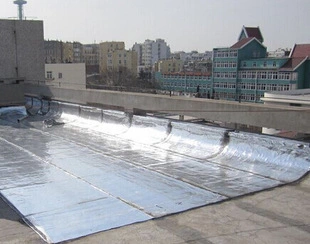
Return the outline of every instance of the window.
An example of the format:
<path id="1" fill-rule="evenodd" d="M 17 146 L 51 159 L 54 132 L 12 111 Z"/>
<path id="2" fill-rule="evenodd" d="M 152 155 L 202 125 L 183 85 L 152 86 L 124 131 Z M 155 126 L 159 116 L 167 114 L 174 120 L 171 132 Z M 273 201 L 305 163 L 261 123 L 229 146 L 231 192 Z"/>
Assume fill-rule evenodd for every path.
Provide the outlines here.
<path id="1" fill-rule="evenodd" d="M 276 72 L 272 72 L 272 79 L 278 79 L 278 73 Z"/>
<path id="2" fill-rule="evenodd" d="M 52 71 L 47 71 L 47 79 L 52 79 L 53 78 L 52 73 Z"/>
<path id="3" fill-rule="evenodd" d="M 253 62 L 253 65 L 251 66 L 256 67 L 256 62 Z"/>
<path id="4" fill-rule="evenodd" d="M 58 78 L 61 79 L 62 79 L 62 73 L 58 73 Z"/>
<path id="5" fill-rule="evenodd" d="M 263 65 L 265 68 L 267 66 L 267 62 L 264 62 Z"/>
<path id="6" fill-rule="evenodd" d="M 301 107 L 301 104 L 294 103 L 290 103 L 290 106 Z"/>
<path id="7" fill-rule="evenodd" d="M 243 62 L 243 67 L 247 67 L 247 66 L 246 62 Z"/>
<path id="8" fill-rule="evenodd" d="M 273 67 L 276 67 L 276 62 L 273 62 Z"/>

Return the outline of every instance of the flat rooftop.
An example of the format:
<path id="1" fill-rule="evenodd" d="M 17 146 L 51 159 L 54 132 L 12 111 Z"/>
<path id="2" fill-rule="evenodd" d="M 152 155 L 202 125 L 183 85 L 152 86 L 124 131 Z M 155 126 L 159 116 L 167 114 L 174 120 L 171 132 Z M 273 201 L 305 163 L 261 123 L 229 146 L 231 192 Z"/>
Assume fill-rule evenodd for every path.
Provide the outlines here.
<path id="1" fill-rule="evenodd" d="M 230 211 L 225 209 L 230 202 L 239 201 L 243 196 L 286 185 L 296 181 L 308 174 L 310 167 L 310 146 L 301 142 L 254 134 L 231 131 L 227 129 L 141 116 L 130 116 L 126 113 L 83 106 L 35 99 L 31 98 L 26 107 L 4 108 L 0 110 L 0 146 L 3 150 L 0 157 L 0 195 L 7 204 L 2 203 L 5 223 L 9 223 L 17 230 L 9 229 L 3 238 L 18 238 L 17 229 L 30 235 L 25 237 L 38 242 L 44 241 L 55 243 L 72 240 L 86 242 L 100 242 L 86 238 L 99 238 L 106 233 L 123 230 L 136 233 L 129 235 L 119 233 L 119 238 L 141 238 L 141 243 L 150 237 L 154 241 L 158 238 L 159 243 L 173 237 L 169 243 L 178 243 L 201 240 L 205 244 L 209 231 L 203 224 L 217 226 L 228 224 L 232 219 L 241 217 L 233 208 L 231 218 L 219 217 L 216 223 L 211 223 L 208 215 L 215 217 L 217 204 L 225 208 L 217 214 Z M 245 201 L 237 205 L 242 210 L 250 213 L 244 215 L 249 224 L 255 224 L 251 218 L 252 214 L 271 216 L 283 222 L 291 222 L 275 214 L 263 211 L 252 202 Z M 154 232 L 141 231 L 135 232 L 132 228 L 155 226 Z M 38 235 L 32 235 L 27 226 L 17 225 L 16 220 L 21 220 L 33 229 Z M 231 226 L 237 232 L 247 231 L 248 225 Z M 162 236 L 151 237 L 156 231 L 168 233 L 166 237 Z M 15 216 L 10 208 L 16 211 Z"/>
<path id="2" fill-rule="evenodd" d="M 212 244 L 219 243 L 228 243 L 232 244 L 249 243 L 273 243 L 277 244 L 288 243 L 300 244 L 309 243 L 310 239 L 310 205 L 309 201 L 310 197 L 310 179 L 309 176 L 302 180 L 302 181 L 264 191 L 251 195 L 244 196 L 236 199 L 198 208 L 181 213 L 130 225 L 111 230 L 106 231 L 68 242 L 73 244 L 86 243 L 108 243 L 112 244 L 117 243 L 139 244 L 149 243 L 160 244 L 173 243 L 177 244 L 194 243 Z M 45 243 L 33 230 L 23 223 L 19 215 L 15 212 L 4 202 L 0 198 L 0 243 L 28 243 L 41 244 Z"/>

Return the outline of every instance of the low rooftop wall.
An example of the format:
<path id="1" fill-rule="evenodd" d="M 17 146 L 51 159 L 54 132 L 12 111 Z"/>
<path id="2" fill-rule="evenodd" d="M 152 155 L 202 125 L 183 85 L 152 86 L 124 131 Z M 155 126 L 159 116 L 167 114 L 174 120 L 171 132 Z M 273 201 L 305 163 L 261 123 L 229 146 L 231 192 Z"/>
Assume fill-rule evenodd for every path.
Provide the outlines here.
<path id="1" fill-rule="evenodd" d="M 310 133 L 310 109 L 305 108 L 282 106 L 233 102 L 207 99 L 180 97 L 174 97 L 152 94 L 146 94 L 86 89 L 88 90 L 79 90 L 60 88 L 31 85 L 25 86 L 25 94 L 34 96 L 45 97 L 56 100 L 82 104 L 98 104 L 116 107 L 122 107 L 128 111 L 140 110 L 164 112 L 174 114 L 190 116 L 198 118 L 202 118 L 208 120 L 243 124 L 261 127 L 265 127 L 305 133 Z"/>

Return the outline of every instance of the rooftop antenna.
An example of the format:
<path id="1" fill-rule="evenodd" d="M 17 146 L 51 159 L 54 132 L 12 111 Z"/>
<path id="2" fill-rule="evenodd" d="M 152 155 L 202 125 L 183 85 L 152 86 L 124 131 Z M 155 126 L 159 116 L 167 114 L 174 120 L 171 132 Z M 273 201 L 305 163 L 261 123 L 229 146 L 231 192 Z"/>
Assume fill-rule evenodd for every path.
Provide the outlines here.
<path id="1" fill-rule="evenodd" d="M 23 5 L 28 3 L 26 2 L 28 1 L 22 0 L 18 0 L 14 1 L 14 4 L 18 5 L 18 8 L 19 20 L 23 20 Z"/>

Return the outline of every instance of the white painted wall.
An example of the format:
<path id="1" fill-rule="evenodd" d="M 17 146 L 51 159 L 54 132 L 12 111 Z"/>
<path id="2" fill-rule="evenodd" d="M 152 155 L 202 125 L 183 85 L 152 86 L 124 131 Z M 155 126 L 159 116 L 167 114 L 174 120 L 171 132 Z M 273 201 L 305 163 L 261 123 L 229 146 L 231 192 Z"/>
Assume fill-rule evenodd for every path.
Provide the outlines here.
<path id="1" fill-rule="evenodd" d="M 85 63 L 57 63 L 55 64 L 45 64 L 45 74 L 46 84 L 58 87 L 78 89 L 86 89 L 86 68 Z"/>

